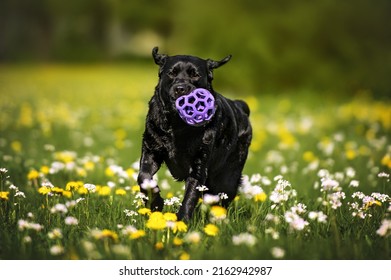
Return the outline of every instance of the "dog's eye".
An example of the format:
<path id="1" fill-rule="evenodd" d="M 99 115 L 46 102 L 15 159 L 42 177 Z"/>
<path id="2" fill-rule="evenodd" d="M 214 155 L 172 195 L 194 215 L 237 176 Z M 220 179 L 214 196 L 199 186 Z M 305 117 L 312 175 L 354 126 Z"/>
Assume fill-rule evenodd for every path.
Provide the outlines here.
<path id="1" fill-rule="evenodd" d="M 189 76 L 192 78 L 200 78 L 200 77 L 199 73 L 194 69 L 190 69 L 192 70 L 189 70 Z"/>
<path id="2" fill-rule="evenodd" d="M 168 74 L 170 77 L 176 77 L 178 75 L 179 71 L 177 68 L 175 68 L 171 70 Z"/>

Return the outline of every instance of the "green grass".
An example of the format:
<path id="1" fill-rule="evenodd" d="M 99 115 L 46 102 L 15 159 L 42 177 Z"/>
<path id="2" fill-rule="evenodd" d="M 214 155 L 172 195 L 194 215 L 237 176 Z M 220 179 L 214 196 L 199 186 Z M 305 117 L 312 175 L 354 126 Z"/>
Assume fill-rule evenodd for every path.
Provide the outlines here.
<path id="1" fill-rule="evenodd" d="M 254 137 L 244 172 L 245 180 L 237 198 L 228 209 L 213 208 L 204 201 L 200 203 L 194 218 L 184 227 L 174 221 L 167 221 L 160 216 L 138 213 L 144 210 L 135 179 L 147 106 L 157 81 L 157 71 L 153 66 L 136 65 L 57 65 L 23 66 L 4 65 L 0 67 L 0 173 L 0 259 L 274 259 L 390 259 L 391 210 L 390 205 L 390 177 L 391 161 L 390 131 L 391 127 L 391 102 L 373 100 L 368 92 L 362 92 L 351 98 L 331 98 L 316 92 L 304 92 L 238 96 L 226 90 L 230 97 L 246 99 L 250 106 Z M 174 182 L 164 167 L 157 176 L 164 198 L 183 198 L 183 182 Z M 165 217 L 178 209 L 178 203 L 164 207 Z M 208 223 L 218 228 L 215 237 L 204 231 Z M 319 214 L 325 215 L 323 220 L 310 219 Z M 86 190 L 90 183 L 96 188 L 95 192 Z M 160 224 L 162 228 L 153 229 Z"/>

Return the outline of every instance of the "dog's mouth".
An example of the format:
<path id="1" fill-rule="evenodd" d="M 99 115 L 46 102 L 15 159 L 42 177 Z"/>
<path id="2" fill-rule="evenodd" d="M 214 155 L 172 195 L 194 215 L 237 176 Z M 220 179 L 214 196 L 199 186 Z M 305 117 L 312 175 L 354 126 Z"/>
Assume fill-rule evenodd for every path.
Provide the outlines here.
<path id="1" fill-rule="evenodd" d="M 170 95 L 173 100 L 174 101 L 175 101 L 180 97 L 188 94 L 196 88 L 193 84 L 187 83 L 177 83 L 172 86 L 170 90 Z"/>

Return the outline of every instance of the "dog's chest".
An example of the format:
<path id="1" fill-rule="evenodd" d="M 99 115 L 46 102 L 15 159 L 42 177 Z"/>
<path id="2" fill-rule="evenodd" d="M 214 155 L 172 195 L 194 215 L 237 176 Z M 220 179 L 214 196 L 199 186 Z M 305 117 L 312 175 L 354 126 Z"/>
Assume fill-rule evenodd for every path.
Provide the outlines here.
<path id="1" fill-rule="evenodd" d="M 172 175 L 177 179 L 182 180 L 188 177 L 189 173 L 194 162 L 196 156 L 200 148 L 200 144 L 202 143 L 202 137 L 195 135 L 187 133 L 180 133 L 174 134 L 174 133 L 169 136 L 165 138 L 164 144 L 166 155 L 164 160 Z"/>

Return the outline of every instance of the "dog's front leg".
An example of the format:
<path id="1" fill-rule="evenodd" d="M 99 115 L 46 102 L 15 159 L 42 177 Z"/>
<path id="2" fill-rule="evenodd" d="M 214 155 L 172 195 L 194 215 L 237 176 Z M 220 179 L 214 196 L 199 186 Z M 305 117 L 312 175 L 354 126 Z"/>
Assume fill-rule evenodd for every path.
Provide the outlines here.
<path id="1" fill-rule="evenodd" d="M 179 220 L 189 220 L 192 216 L 193 213 L 201 194 L 197 187 L 205 184 L 207 176 L 207 165 L 209 161 L 215 137 L 214 131 L 207 131 L 204 135 L 203 142 L 198 155 L 191 168 L 189 176 L 186 180 L 185 189 L 185 195 L 181 206 L 177 216 Z"/>
<path id="2" fill-rule="evenodd" d="M 197 186 L 201 185 L 199 181 L 195 178 L 191 176 L 187 178 L 186 182 L 185 191 L 185 195 L 181 206 L 180 209 L 177 214 L 178 220 L 183 220 L 188 221 L 191 217 L 193 213 L 198 201 L 200 197 L 200 192 L 197 188 Z"/>
<path id="3" fill-rule="evenodd" d="M 145 185 L 152 181 L 154 175 L 159 169 L 161 165 L 162 161 L 157 155 L 144 149 L 143 148 L 142 156 L 140 162 L 140 168 L 137 180 L 141 191 L 148 197 L 150 194 L 150 209 L 154 211 L 161 211 L 164 205 L 164 201 L 160 195 L 160 191 L 157 185 L 153 188 L 146 188 Z"/>

